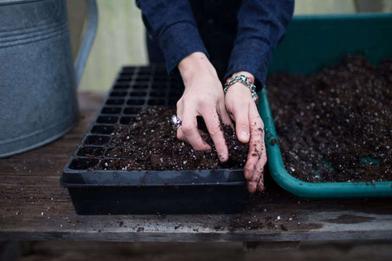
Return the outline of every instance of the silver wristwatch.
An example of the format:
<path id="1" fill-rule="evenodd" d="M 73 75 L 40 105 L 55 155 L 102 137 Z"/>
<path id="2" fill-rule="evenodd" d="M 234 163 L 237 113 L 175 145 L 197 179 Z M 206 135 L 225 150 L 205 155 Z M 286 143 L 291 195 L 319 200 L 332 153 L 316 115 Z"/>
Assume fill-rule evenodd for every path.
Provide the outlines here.
<path id="1" fill-rule="evenodd" d="M 224 93 L 226 94 L 229 88 L 233 85 L 238 82 L 242 84 L 246 87 L 251 91 L 251 95 L 254 101 L 258 100 L 258 96 L 256 91 L 256 87 L 252 82 L 246 75 L 240 74 L 228 79 L 224 86 Z"/>

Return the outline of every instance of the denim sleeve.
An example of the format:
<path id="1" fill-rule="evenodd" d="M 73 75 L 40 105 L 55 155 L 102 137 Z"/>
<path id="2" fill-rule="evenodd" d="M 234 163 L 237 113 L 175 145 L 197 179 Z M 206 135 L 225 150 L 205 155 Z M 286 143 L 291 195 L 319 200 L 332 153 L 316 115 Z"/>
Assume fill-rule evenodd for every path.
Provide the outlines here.
<path id="1" fill-rule="evenodd" d="M 193 15 L 191 7 L 188 0 L 136 0 L 137 6 L 141 9 L 144 21 L 149 32 L 157 40 L 165 58 L 165 62 L 168 72 L 172 72 L 183 58 L 194 52 L 203 52 L 208 55 L 207 51 L 201 38 L 195 21 Z"/>
<path id="2" fill-rule="evenodd" d="M 227 72 L 225 78 L 239 71 L 246 71 L 252 73 L 260 84 L 264 85 L 266 79 L 268 66 L 271 56 L 272 50 L 278 43 L 283 36 L 287 26 L 292 17 L 294 8 L 294 0 L 244 0 L 237 15 L 238 25 L 236 37 L 229 61 Z"/>

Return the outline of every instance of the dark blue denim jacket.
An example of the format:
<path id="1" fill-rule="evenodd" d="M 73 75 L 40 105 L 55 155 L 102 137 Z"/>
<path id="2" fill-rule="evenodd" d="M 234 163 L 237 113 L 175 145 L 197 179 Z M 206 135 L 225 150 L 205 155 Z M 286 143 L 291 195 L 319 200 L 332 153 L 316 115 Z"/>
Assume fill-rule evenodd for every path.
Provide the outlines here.
<path id="1" fill-rule="evenodd" d="M 242 0 L 237 6 L 238 10 L 235 10 L 236 17 L 235 30 L 231 52 L 229 56 L 225 77 L 239 71 L 247 71 L 253 74 L 258 82 L 264 84 L 266 79 L 267 69 L 271 56 L 272 49 L 276 46 L 284 34 L 286 28 L 293 14 L 294 4 L 294 0 Z M 171 72 L 183 58 L 192 53 L 197 51 L 204 52 L 208 57 L 209 55 L 201 36 L 193 12 L 192 7 L 189 0 L 136 0 L 137 5 L 141 9 L 144 21 L 150 34 L 156 38 L 162 51 L 164 57 L 167 70 Z M 230 8 L 229 1 L 221 1 L 220 6 L 217 10 L 225 11 L 225 5 Z M 213 0 L 205 1 L 208 10 L 209 6 L 209 2 L 218 2 Z M 230 14 L 222 18 L 226 19 L 230 19 Z"/>

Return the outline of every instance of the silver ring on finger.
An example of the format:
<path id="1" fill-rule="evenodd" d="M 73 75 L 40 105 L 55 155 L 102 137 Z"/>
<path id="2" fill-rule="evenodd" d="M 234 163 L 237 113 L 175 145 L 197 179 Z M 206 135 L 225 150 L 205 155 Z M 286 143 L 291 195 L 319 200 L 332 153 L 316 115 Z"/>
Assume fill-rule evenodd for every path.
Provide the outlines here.
<path id="1" fill-rule="evenodd" d="M 175 127 L 173 128 L 179 129 L 177 128 L 181 127 L 182 121 L 177 115 L 172 115 L 170 120 L 171 124 Z"/>

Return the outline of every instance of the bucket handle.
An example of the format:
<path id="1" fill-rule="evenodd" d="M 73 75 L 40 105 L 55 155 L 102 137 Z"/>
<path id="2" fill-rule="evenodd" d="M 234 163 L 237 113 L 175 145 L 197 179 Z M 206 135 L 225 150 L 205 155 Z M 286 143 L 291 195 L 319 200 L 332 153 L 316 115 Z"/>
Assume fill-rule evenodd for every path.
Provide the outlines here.
<path id="1" fill-rule="evenodd" d="M 74 63 L 75 70 L 76 86 L 79 86 L 87 61 L 90 52 L 96 35 L 98 24 L 98 8 L 96 0 L 87 0 L 87 13 L 86 24 L 81 43 L 76 59 Z"/>

